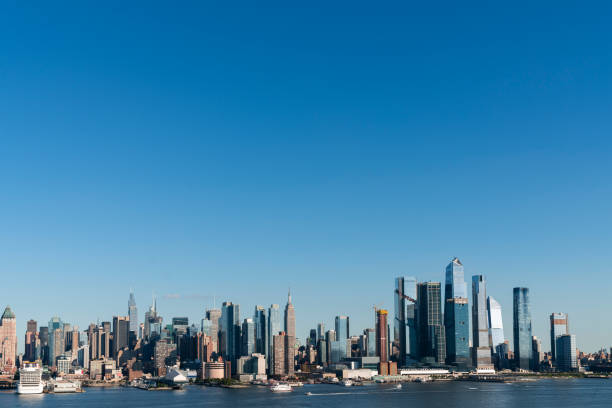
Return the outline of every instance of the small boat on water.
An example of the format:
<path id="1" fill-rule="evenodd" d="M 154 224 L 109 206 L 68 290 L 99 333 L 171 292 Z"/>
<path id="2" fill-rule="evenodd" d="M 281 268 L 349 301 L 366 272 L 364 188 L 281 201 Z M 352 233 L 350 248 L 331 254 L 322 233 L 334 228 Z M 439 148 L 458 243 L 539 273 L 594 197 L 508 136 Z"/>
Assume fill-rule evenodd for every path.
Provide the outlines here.
<path id="1" fill-rule="evenodd" d="M 342 380 L 341 384 L 346 387 L 349 387 L 353 385 L 353 382 L 349 379 L 346 379 Z"/>
<path id="2" fill-rule="evenodd" d="M 395 387 L 395 389 L 400 390 L 402 389 L 402 384 L 397 384 Z"/>
<path id="3" fill-rule="evenodd" d="M 305 395 L 309 396 L 313 395 L 312 392 L 306 392 Z"/>
<path id="4" fill-rule="evenodd" d="M 292 392 L 292 388 L 289 384 L 281 383 L 277 383 L 279 384 L 272 385 L 269 389 L 273 392 Z"/>

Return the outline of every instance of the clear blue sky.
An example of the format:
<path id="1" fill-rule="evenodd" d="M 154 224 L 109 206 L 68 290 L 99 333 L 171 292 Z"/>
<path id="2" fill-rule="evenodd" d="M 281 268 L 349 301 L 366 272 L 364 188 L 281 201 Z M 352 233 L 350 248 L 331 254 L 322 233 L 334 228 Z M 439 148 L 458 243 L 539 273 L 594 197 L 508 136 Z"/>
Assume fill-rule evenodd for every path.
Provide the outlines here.
<path id="1" fill-rule="evenodd" d="M 7 2 L 0 4 L 0 241 L 1 305 L 10 304 L 17 315 L 20 344 L 29 317 L 46 323 L 53 314 L 81 326 L 127 312 L 128 289 L 134 287 L 141 319 L 154 290 L 164 319 L 184 314 L 199 321 L 212 295 L 241 304 L 243 317 L 250 317 L 255 304 L 285 303 L 288 285 L 292 288 L 300 338 L 320 320 L 330 327 L 336 314 L 350 315 L 352 335 L 373 324 L 372 304 L 392 307 L 393 277 L 413 274 L 421 280 L 442 280 L 444 267 L 454 255 L 463 261 L 467 275 L 486 274 L 489 293 L 502 303 L 507 338 L 512 339 L 512 287 L 525 285 L 531 289 L 535 332 L 549 349 L 548 316 L 552 311 L 566 311 L 581 350 L 612 345 L 610 255 L 612 244 L 612 39 L 610 2 L 435 3 L 411 2 L 308 2 L 300 7 L 283 2 L 182 2 L 171 7 L 167 2 Z"/>

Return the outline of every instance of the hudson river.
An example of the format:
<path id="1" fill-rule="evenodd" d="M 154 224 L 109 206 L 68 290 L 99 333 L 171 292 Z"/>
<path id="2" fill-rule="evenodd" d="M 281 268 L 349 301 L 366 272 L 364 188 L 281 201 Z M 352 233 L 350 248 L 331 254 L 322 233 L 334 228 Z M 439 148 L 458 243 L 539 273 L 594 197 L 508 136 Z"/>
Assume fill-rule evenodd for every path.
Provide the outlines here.
<path id="1" fill-rule="evenodd" d="M 461 382 L 444 382 L 404 384 L 402 390 L 396 390 L 391 386 L 377 384 L 350 388 L 337 385 L 306 385 L 290 393 L 280 394 L 274 393 L 263 387 L 253 387 L 246 389 L 228 389 L 190 385 L 181 391 L 146 391 L 130 388 L 87 388 L 85 393 L 71 394 L 19 395 L 6 392 L 0 393 L 0 407 L 165 407 L 170 408 L 207 406 L 232 408 L 247 407 L 331 407 L 335 408 L 374 407 L 426 407 L 430 408 L 477 407 L 541 407 L 545 408 L 612 407 L 612 380 L 598 379 L 547 379 L 534 382 L 506 384 Z M 314 395 L 304 395 L 307 391 Z"/>

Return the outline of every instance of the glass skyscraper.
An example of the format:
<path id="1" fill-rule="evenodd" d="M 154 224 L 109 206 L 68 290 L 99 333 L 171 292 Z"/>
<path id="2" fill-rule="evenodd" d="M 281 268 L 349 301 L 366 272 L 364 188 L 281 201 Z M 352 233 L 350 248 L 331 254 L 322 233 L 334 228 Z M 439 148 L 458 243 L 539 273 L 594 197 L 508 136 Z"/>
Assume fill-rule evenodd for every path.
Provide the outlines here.
<path id="1" fill-rule="evenodd" d="M 268 367 L 271 371 L 272 367 L 273 345 L 272 339 L 274 335 L 278 335 L 281 330 L 281 315 L 280 308 L 278 304 L 273 304 L 268 308 L 268 313 L 267 332 L 269 341 L 268 342 L 268 350 L 267 357 Z"/>
<path id="2" fill-rule="evenodd" d="M 335 326 L 336 336 L 337 340 L 341 340 L 346 339 L 349 337 L 349 317 L 347 316 L 336 316 L 335 319 Z"/>
<path id="3" fill-rule="evenodd" d="M 557 337 L 564 335 L 569 334 L 568 317 L 566 313 L 554 313 L 550 315 L 551 356 L 554 362 L 556 359 L 556 341 Z"/>
<path id="4" fill-rule="evenodd" d="M 49 366 L 56 366 L 56 359 L 64 354 L 65 347 L 64 338 L 64 324 L 59 317 L 54 317 L 49 321 L 48 328 L 48 332 L 49 336 L 48 341 L 48 362 Z"/>
<path id="5" fill-rule="evenodd" d="M 417 284 L 417 322 L 419 359 L 426 362 L 431 361 L 441 363 L 445 363 L 446 351 L 444 327 L 442 323 L 441 298 L 441 286 L 440 282 L 426 282 Z"/>
<path id="6" fill-rule="evenodd" d="M 255 346 L 256 352 L 265 355 L 268 353 L 269 343 L 268 345 L 267 324 L 267 312 L 263 306 L 256 306 L 254 312 L 255 332 L 256 344 Z"/>
<path id="7" fill-rule="evenodd" d="M 474 275 L 472 278 L 472 295 L 473 299 L 472 308 L 472 337 L 473 345 L 472 349 L 473 355 L 473 365 L 478 368 L 483 367 L 490 367 L 492 363 L 492 354 L 491 345 L 489 339 L 489 322 L 487 310 L 486 280 L 483 275 Z"/>
<path id="8" fill-rule="evenodd" d="M 241 356 L 249 356 L 256 352 L 256 325 L 253 319 L 249 318 L 244 319 L 242 326 L 242 331 L 241 335 L 242 339 Z"/>
<path id="9" fill-rule="evenodd" d="M 532 344 L 532 327 L 529 296 L 529 289 L 517 287 L 513 289 L 513 329 L 515 364 L 518 369 L 529 369 L 533 367 Z"/>
<path id="10" fill-rule="evenodd" d="M 445 295 L 444 310 L 444 323 L 446 339 L 446 360 L 447 364 L 467 366 L 469 361 L 469 317 L 467 293 L 467 286 L 465 282 L 463 266 L 458 258 L 454 258 L 446 267 Z"/>
<path id="11" fill-rule="evenodd" d="M 557 366 L 560 371 L 576 371 L 578 368 L 576 353 L 576 340 L 575 335 L 565 334 L 557 337 L 556 341 L 557 361 L 556 359 Z"/>
<path id="12" fill-rule="evenodd" d="M 228 302 L 224 302 L 222 306 L 222 314 L 219 323 L 220 350 L 224 360 L 232 362 L 232 369 L 235 369 L 235 362 L 241 353 L 241 337 L 240 314 L 240 310 L 239 305 Z"/>
<path id="13" fill-rule="evenodd" d="M 500 304 L 493 298 L 490 295 L 487 299 L 487 304 L 489 327 L 492 346 L 494 351 L 498 345 L 504 343 L 505 339 L 503 327 L 502 314 L 502 309 Z"/>
<path id="14" fill-rule="evenodd" d="M 139 333 L 138 312 L 133 291 L 129 294 L 128 308 L 129 326 L 129 330 L 135 333 L 138 337 Z"/>
<path id="15" fill-rule="evenodd" d="M 398 362 L 401 367 L 405 366 L 409 358 L 416 359 L 418 354 L 415 318 L 415 313 L 417 293 L 416 287 L 417 283 L 416 278 L 412 277 L 399 277 L 395 279 L 394 306 L 394 322 L 393 353 Z"/>

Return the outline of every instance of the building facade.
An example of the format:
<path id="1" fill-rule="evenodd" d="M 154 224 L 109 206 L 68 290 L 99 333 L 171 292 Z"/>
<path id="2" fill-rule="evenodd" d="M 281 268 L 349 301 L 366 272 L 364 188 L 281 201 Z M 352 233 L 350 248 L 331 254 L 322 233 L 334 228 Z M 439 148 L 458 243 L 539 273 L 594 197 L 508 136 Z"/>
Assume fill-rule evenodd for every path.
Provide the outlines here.
<path id="1" fill-rule="evenodd" d="M 556 362 L 556 339 L 560 336 L 564 335 L 569 334 L 569 330 L 568 317 L 566 313 L 552 313 L 550 316 L 550 331 L 551 353 L 552 360 Z"/>
<path id="2" fill-rule="evenodd" d="M 469 317 L 467 293 L 467 286 L 464 277 L 464 267 L 458 258 L 453 258 L 446 268 L 445 285 L 444 320 L 444 324 L 446 339 L 446 363 L 450 364 L 465 367 L 469 364 Z"/>
<path id="3" fill-rule="evenodd" d="M 513 326 L 514 348 L 515 366 L 519 369 L 527 370 L 533 368 L 532 341 L 532 327 L 530 305 L 530 297 L 528 288 L 517 287 L 513 289 Z"/>
<path id="4" fill-rule="evenodd" d="M 482 275 L 474 275 L 472 278 L 472 295 L 473 299 L 472 308 L 472 339 L 473 345 L 472 349 L 473 359 L 473 365 L 477 368 L 486 368 L 492 366 L 492 351 L 489 336 L 489 330 L 487 306 L 486 283 L 486 278 Z"/>

